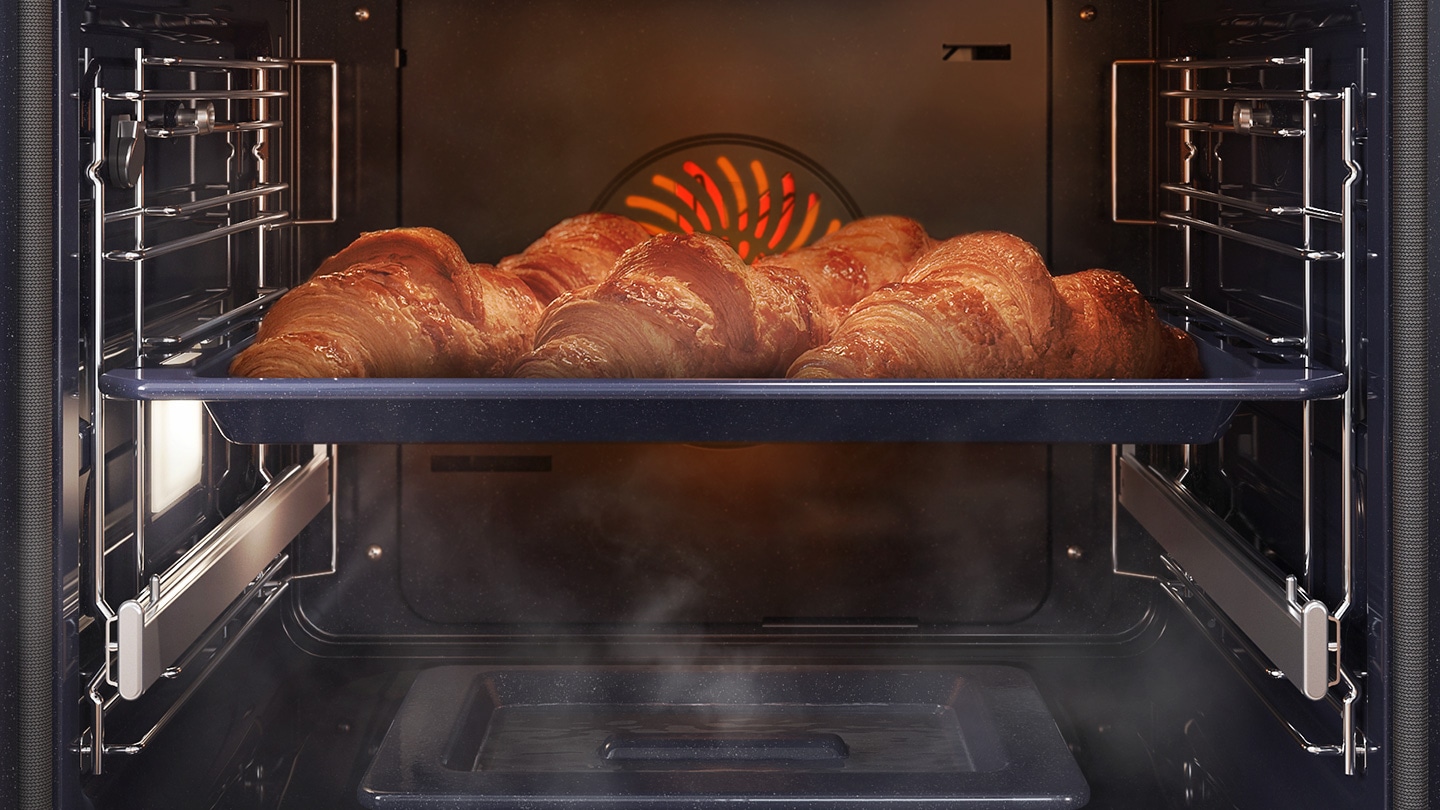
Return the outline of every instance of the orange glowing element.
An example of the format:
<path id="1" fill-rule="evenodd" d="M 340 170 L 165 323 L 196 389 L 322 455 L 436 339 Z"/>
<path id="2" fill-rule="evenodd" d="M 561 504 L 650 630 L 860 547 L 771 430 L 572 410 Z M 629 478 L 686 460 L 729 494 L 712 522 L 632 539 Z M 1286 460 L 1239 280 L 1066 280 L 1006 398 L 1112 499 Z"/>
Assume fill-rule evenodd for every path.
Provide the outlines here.
<path id="1" fill-rule="evenodd" d="M 673 208 L 653 199 L 636 195 L 626 197 L 626 205 L 632 208 L 647 211 L 659 215 L 669 222 L 678 226 L 686 233 L 694 233 L 694 227 Z"/>
<path id="2" fill-rule="evenodd" d="M 700 226 L 703 231 L 709 232 L 713 230 L 709 216 L 703 208 L 699 206 L 695 197 L 689 190 L 664 175 L 655 174 L 652 178 L 652 184 L 661 189 L 670 192 L 695 214 Z"/>
<path id="3" fill-rule="evenodd" d="M 757 222 L 754 234 L 757 239 L 762 237 L 768 224 L 771 203 L 769 193 L 769 182 L 763 166 L 759 160 L 751 161 L 751 170 L 756 183 L 757 193 Z"/>
<path id="4" fill-rule="evenodd" d="M 687 233 L 699 231 L 713 234 L 732 244 L 741 258 L 752 262 L 770 253 L 795 250 L 808 244 L 816 233 L 822 206 L 822 196 L 812 191 L 805 195 L 805 209 L 797 230 L 791 236 L 791 227 L 795 224 L 798 190 L 795 175 L 787 171 L 780 176 L 778 214 L 772 218 L 774 203 L 769 175 L 760 160 L 751 160 L 749 166 L 756 208 L 754 226 L 750 227 L 750 191 L 729 157 L 719 156 L 715 159 L 718 176 L 691 159 L 680 165 L 685 177 L 679 181 L 659 172 L 650 177 L 650 184 L 665 196 L 630 195 L 625 198 L 625 204 L 648 231 L 654 233 L 677 230 Z M 828 235 L 842 226 L 840 219 L 831 218 L 824 231 Z M 716 176 L 724 177 L 725 187 L 716 181 Z"/>
<path id="5" fill-rule="evenodd" d="M 793 215 L 794 207 L 795 186 L 792 173 L 785 173 L 782 178 L 782 193 L 781 214 L 774 233 L 767 246 L 772 249 L 776 247 L 784 236 L 789 227 Z"/>
<path id="6" fill-rule="evenodd" d="M 727 230 L 729 226 L 728 217 L 728 212 L 719 188 L 707 172 L 691 160 L 682 165 L 683 170 L 704 188 L 716 210 L 721 228 Z"/>
<path id="7" fill-rule="evenodd" d="M 800 230 L 793 241 L 786 247 L 786 251 L 794 250 L 806 244 L 813 230 L 818 218 L 819 210 L 819 198 L 817 194 L 812 193 L 808 195 L 806 213 Z"/>
<path id="8" fill-rule="evenodd" d="M 748 221 L 748 202 L 744 186 L 733 164 L 725 156 L 720 156 L 717 160 L 717 165 L 725 175 L 731 186 L 736 202 L 737 229 L 745 231 Z"/>

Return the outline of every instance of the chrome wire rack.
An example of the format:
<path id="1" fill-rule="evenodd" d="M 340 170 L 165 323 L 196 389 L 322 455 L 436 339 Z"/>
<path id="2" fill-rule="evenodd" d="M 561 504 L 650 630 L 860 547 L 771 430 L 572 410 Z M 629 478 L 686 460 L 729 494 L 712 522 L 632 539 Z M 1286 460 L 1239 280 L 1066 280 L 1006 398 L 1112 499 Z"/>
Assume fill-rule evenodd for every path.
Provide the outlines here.
<path id="1" fill-rule="evenodd" d="M 106 756 L 138 753 L 294 578 L 334 572 L 332 525 L 330 570 L 299 573 L 289 551 L 294 540 L 329 504 L 333 490 L 333 447 L 289 449 L 232 445 L 221 436 L 200 402 L 146 403 L 107 399 L 99 384 L 107 368 L 180 365 L 219 344 L 280 296 L 291 251 L 287 228 L 336 221 L 338 65 L 327 60 L 198 58 L 154 55 L 139 47 L 127 59 L 84 52 L 80 122 L 89 193 L 81 208 L 85 353 L 84 436 L 89 551 L 85 560 L 89 607 L 80 627 L 104 639 L 86 694 L 90 726 L 78 744 L 86 770 L 101 774 Z M 329 71 L 330 211 L 309 220 L 296 214 L 300 193 L 300 70 Z M 135 743 L 118 743 L 106 738 L 107 718 L 119 704 L 139 700 L 161 679 L 178 679 L 186 685 Z"/>
<path id="2" fill-rule="evenodd" d="M 1245 641 L 1268 678 L 1287 680 L 1309 700 L 1334 707 L 1339 714 L 1340 740 L 1335 744 L 1313 744 L 1290 723 L 1291 734 L 1310 753 L 1341 756 L 1346 775 L 1358 773 L 1369 748 L 1356 722 L 1361 688 L 1342 655 L 1342 624 L 1354 603 L 1354 548 L 1358 511 L 1355 464 L 1357 394 L 1355 300 L 1358 229 L 1361 78 L 1319 86 L 1316 53 L 1309 48 L 1299 54 L 1263 58 L 1123 60 L 1112 63 L 1112 128 L 1120 116 L 1120 72 L 1142 67 L 1153 72 L 1164 131 L 1175 134 L 1167 178 L 1154 184 L 1164 203 L 1154 219 L 1127 219 L 1120 216 L 1118 161 L 1112 162 L 1112 220 L 1118 223 L 1156 225 L 1179 231 L 1181 285 L 1161 288 L 1160 297 L 1198 318 L 1220 322 L 1228 335 L 1274 352 L 1299 356 L 1307 365 L 1323 362 L 1343 372 L 1347 385 L 1340 399 L 1338 503 L 1324 500 L 1325 488 L 1318 471 L 1316 401 L 1299 405 L 1303 564 L 1298 574 L 1284 574 L 1252 551 L 1232 528 L 1186 484 L 1199 448 L 1183 447 L 1178 467 L 1158 468 L 1133 445 L 1117 446 L 1114 456 L 1115 533 L 1112 561 L 1117 574 L 1157 578 L 1182 607 L 1192 611 L 1189 589 L 1197 585 L 1205 600 Z M 1122 507 L 1159 543 L 1164 555 L 1162 572 L 1141 574 L 1123 569 L 1120 557 Z M 1244 271 L 1261 264 L 1300 276 L 1293 300 L 1278 300 L 1254 290 Z M 1327 524 L 1337 527 L 1339 577 L 1325 582 L 1317 562 L 1322 510 L 1338 508 Z M 1256 169 L 1263 165 L 1286 167 L 1284 187 Z M 1112 158 L 1119 150 L 1117 126 L 1112 131 Z M 1330 279 L 1328 304 L 1322 278 Z"/>

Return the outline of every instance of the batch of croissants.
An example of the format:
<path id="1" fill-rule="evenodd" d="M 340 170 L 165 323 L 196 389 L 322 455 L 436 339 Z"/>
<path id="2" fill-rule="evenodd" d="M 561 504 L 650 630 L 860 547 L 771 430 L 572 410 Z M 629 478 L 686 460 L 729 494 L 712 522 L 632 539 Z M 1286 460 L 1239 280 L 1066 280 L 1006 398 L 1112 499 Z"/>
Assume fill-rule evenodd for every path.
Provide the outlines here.
<path id="1" fill-rule="evenodd" d="M 623 216 L 593 212 L 562 221 L 521 253 L 492 264 L 471 264 L 453 239 L 432 228 L 402 228 L 365 234 L 322 264 L 310 280 L 289 291 L 266 313 L 254 343 L 235 358 L 229 371 L 245 377 L 809 378 L 1178 378 L 1203 374 L 1189 335 L 1164 323 L 1124 275 L 1096 268 L 1053 278 L 1034 246 L 1011 234 L 988 230 L 936 241 L 915 221 L 893 215 L 859 219 L 809 245 L 747 264 L 724 240 L 707 234 L 653 233 Z"/>

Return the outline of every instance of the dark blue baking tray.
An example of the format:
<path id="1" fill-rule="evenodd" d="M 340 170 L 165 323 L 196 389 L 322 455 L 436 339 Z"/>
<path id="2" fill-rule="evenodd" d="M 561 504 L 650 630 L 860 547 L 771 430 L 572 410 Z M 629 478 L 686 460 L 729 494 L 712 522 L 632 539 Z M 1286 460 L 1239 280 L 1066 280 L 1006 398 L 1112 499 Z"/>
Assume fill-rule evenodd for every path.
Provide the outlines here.
<path id="1" fill-rule="evenodd" d="M 1180 380 L 709 380 L 343 379 L 256 379 L 227 377 L 225 371 L 237 347 L 191 367 L 112 370 L 102 376 L 101 389 L 108 396 L 133 400 L 203 400 L 227 439 L 242 443 L 371 443 L 592 441 L 659 442 L 964 441 L 1204 444 L 1219 439 L 1242 400 L 1320 400 L 1341 395 L 1346 385 L 1344 374 L 1268 353 L 1243 351 L 1218 338 L 1198 340 L 1206 377 Z"/>
<path id="2" fill-rule="evenodd" d="M 792 668 L 547 668 L 492 671 L 480 666 L 447 666 L 423 671 L 413 684 L 359 786 L 359 798 L 366 807 L 426 810 L 490 807 L 627 809 L 660 807 L 715 808 L 762 800 L 769 807 L 823 807 L 838 810 L 894 807 L 1029 810 L 1082 807 L 1089 799 L 1088 785 L 1031 679 L 1014 667 L 975 666 L 928 670 Z"/>

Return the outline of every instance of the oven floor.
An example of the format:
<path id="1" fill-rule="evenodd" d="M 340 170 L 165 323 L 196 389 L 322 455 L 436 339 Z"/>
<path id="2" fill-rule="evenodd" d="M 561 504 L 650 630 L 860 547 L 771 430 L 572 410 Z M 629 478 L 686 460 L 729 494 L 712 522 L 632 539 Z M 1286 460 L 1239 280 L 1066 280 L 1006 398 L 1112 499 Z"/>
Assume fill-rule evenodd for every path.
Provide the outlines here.
<path id="1" fill-rule="evenodd" d="M 1324 800 L 1356 792 L 1361 784 L 1338 774 L 1333 761 L 1305 754 L 1218 652 L 1184 621 L 1171 619 L 1133 639 L 1108 645 L 931 646 L 893 653 L 894 667 L 954 670 L 972 668 L 1018 669 L 1032 682 L 1046 718 L 1091 790 L 1087 810 L 1336 806 Z M 108 774 L 81 783 L 94 809 L 196 807 L 218 810 L 361 810 L 360 789 L 401 716 L 407 696 L 426 673 L 471 667 L 520 673 L 537 668 L 436 660 L 422 663 L 380 656 L 325 658 L 305 654 L 287 641 L 278 617 L 267 617 L 144 752 L 132 759 L 112 756 Z M 703 725 L 685 708 L 635 713 L 635 694 L 658 693 L 654 687 L 613 690 L 584 713 L 556 711 L 556 702 L 535 691 L 541 680 L 500 686 L 496 693 L 513 712 L 495 723 L 473 723 L 485 708 L 449 703 L 441 731 L 424 742 L 452 755 L 451 763 L 430 766 L 463 778 L 481 768 L 536 768 L 518 761 L 519 748 L 486 746 L 484 731 L 502 738 L 546 733 L 576 734 L 578 750 L 603 746 L 619 714 L 633 731 Z M 724 730 L 752 747 L 760 723 L 789 733 L 789 757 L 825 756 L 834 749 L 823 735 L 835 733 L 859 756 L 877 719 L 858 708 L 856 697 L 815 699 L 816 710 L 752 708 L 798 700 L 752 700 L 723 719 Z M 924 756 L 943 757 L 941 717 L 928 727 L 917 708 L 888 714 L 914 744 L 903 767 L 920 767 Z M 923 701 L 891 701 L 891 705 L 943 707 L 949 700 L 932 687 Z M 845 775 L 813 761 L 800 769 L 821 782 Z M 456 745 L 453 730 L 468 723 L 483 732 Z M 554 759 L 550 775 L 563 775 L 568 763 Z M 826 662 L 809 661 L 795 668 L 815 670 Z M 872 767 L 892 767 L 884 757 L 870 760 Z M 956 758 L 957 768 L 986 766 Z M 115 729 L 121 740 L 134 729 Z M 579 801 L 576 810 L 601 804 Z"/>
<path id="2" fill-rule="evenodd" d="M 512 668 L 439 665 L 418 675 L 361 783 L 360 798 L 367 807 L 436 810 L 484 805 L 562 808 L 586 804 L 617 808 L 652 806 L 657 799 L 697 808 L 721 806 L 758 795 L 778 804 L 820 802 L 829 808 L 962 806 L 970 809 L 1071 808 L 1085 805 L 1090 790 L 1031 679 L 1019 668 L 998 666 L 895 668 L 824 666 L 591 666 Z"/>

